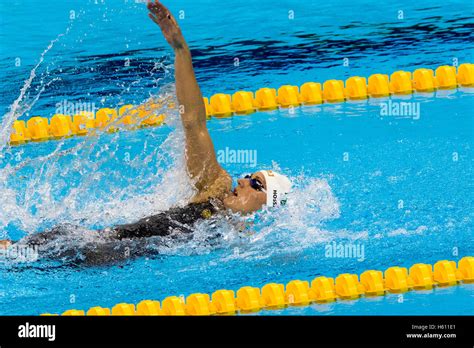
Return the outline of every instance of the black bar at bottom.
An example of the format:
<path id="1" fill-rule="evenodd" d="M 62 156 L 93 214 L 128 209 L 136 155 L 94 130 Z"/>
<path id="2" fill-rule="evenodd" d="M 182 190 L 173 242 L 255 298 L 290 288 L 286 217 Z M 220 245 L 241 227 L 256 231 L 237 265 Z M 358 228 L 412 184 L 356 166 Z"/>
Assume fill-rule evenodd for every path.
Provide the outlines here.
<path id="1" fill-rule="evenodd" d="M 129 344 L 135 346 L 150 344 L 218 344 L 222 343 L 247 344 L 268 344 L 275 343 L 295 345 L 299 343 L 320 344 L 376 344 L 380 346 L 405 344 L 428 345 L 442 344 L 455 345 L 470 345 L 474 342 L 472 330 L 472 316 L 331 316 L 324 317 L 282 316 L 269 317 L 265 316 L 171 317 L 53 317 L 10 316 L 0 318 L 0 344 L 2 348 L 14 345 L 32 345 L 36 346 L 81 344 L 96 345 Z M 35 325 L 54 325 L 54 341 L 51 326 L 40 327 Z M 47 337 L 20 337 L 41 334 Z"/>

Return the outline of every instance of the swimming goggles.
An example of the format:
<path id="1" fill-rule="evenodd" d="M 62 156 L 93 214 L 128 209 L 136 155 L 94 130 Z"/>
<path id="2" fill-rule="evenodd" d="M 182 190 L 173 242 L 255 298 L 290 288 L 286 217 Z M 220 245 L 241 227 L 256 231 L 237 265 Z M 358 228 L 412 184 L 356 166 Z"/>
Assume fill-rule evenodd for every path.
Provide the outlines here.
<path id="1" fill-rule="evenodd" d="M 246 175 L 244 178 L 249 180 L 250 186 L 254 189 L 258 191 L 266 192 L 266 191 L 263 185 L 259 179 L 254 178 L 253 179 L 251 175 Z"/>

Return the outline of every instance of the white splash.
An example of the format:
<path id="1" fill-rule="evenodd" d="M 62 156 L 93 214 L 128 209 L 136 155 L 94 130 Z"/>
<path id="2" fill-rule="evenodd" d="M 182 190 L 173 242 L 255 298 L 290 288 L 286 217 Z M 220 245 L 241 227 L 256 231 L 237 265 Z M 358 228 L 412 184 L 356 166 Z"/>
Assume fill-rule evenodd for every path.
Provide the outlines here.
<path id="1" fill-rule="evenodd" d="M 9 141 L 11 131 L 13 122 L 26 112 L 29 111 L 46 87 L 54 81 L 54 79 L 42 87 L 35 99 L 30 103 L 23 103 L 23 100 L 33 81 L 36 76 L 37 69 L 41 66 L 44 61 L 45 55 L 53 48 L 54 44 L 60 40 L 60 38 L 68 34 L 70 27 L 68 27 L 65 33 L 60 34 L 53 40 L 50 43 L 45 50 L 41 53 L 40 58 L 35 67 L 31 70 L 29 78 L 25 82 L 20 91 L 20 94 L 10 107 L 10 109 L 2 118 L 2 123 L 0 126 L 0 153 L 5 147 Z"/>
<path id="2" fill-rule="evenodd" d="M 267 210 L 257 214 L 257 221 L 245 240 L 241 240 L 240 244 L 231 244 L 234 252 L 223 257 L 222 261 L 227 261 L 235 259 L 243 259 L 247 260 L 264 259 L 277 254 L 289 254 L 309 248 L 314 245 L 323 243 L 331 240 L 336 236 L 348 236 L 352 238 L 363 238 L 367 236 L 364 232 L 355 234 L 345 231 L 326 231 L 323 226 L 324 222 L 338 218 L 340 214 L 340 205 L 326 179 L 317 179 L 302 176 L 291 179 L 295 186 L 294 190 L 290 193 L 287 205 L 276 210 Z"/>

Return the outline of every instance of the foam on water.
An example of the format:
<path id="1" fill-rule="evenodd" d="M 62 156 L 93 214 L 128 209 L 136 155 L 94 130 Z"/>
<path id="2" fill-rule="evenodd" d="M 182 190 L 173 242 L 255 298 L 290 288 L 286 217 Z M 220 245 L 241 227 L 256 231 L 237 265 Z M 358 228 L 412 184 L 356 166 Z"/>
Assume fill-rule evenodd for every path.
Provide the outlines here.
<path id="1" fill-rule="evenodd" d="M 346 235 L 350 238 L 359 238 L 357 234 L 342 232 L 333 232 L 325 230 L 322 226 L 324 222 L 338 218 L 340 214 L 340 205 L 326 179 L 318 179 L 301 176 L 292 179 L 295 186 L 289 197 L 287 205 L 276 209 L 266 209 L 247 219 L 254 222 L 245 234 L 246 236 L 233 245 L 233 253 L 224 256 L 223 260 L 243 259 L 247 260 L 268 258 L 273 255 L 289 253 L 310 248 L 316 244 L 324 243 L 334 238 L 335 234 Z"/>
<path id="2" fill-rule="evenodd" d="M 62 144 L 58 144 L 56 150 L 51 154 L 24 161 L 15 166 L 8 165 L 0 170 L 0 191 L 4 201 L 0 217 L 0 224 L 4 226 L 15 220 L 24 231 L 33 232 L 45 225 L 69 222 L 75 223 L 79 222 L 87 226 L 106 225 L 119 221 L 128 221 L 142 217 L 170 207 L 174 204 L 181 204 L 188 199 L 193 192 L 185 171 L 183 145 L 183 133 L 178 123 L 172 120 L 176 115 L 168 114 L 168 123 L 175 123 L 175 129 L 169 133 L 161 144 L 144 142 L 142 150 L 129 163 L 139 174 L 129 178 L 119 170 L 109 168 L 118 161 L 116 157 L 127 144 L 119 143 L 119 136 L 112 136 L 112 141 L 101 145 L 101 136 L 110 141 L 110 135 L 104 134 L 96 138 L 84 138 L 79 140 L 79 144 L 67 150 L 61 150 Z M 116 177 L 124 179 L 121 185 L 117 185 L 114 181 Z M 22 178 L 22 185 L 14 185 L 18 178 Z M 168 167 L 164 167 L 165 163 L 173 163 Z M 140 172 L 144 172 L 144 176 L 140 176 Z"/>
<path id="3" fill-rule="evenodd" d="M 186 202 L 193 193 L 186 172 L 184 158 L 183 133 L 176 110 L 167 105 L 175 101 L 173 84 L 164 81 L 149 99 L 162 101 L 162 107 L 153 110 L 157 115 L 165 113 L 168 130 L 164 132 L 157 129 L 137 131 L 137 135 L 108 134 L 100 131 L 94 136 L 34 145 L 38 151 L 24 158 L 24 149 L 7 147 L 12 123 L 32 108 L 39 99 L 43 91 L 59 78 L 49 78 L 49 67 L 55 61 L 45 62 L 46 55 L 58 40 L 69 33 L 69 29 L 52 41 L 43 53 L 7 114 L 3 116 L 0 131 L 0 142 L 1 158 L 4 162 L 0 169 L 0 194 L 2 201 L 0 212 L 0 238 L 17 238 L 60 224 L 69 223 L 90 228 L 103 227 L 119 222 L 128 222 Z M 172 66 L 163 63 L 153 67 L 154 72 L 159 71 L 166 78 L 172 75 Z M 19 232 L 15 236 L 8 235 L 6 226 Z M 142 83 L 139 77 L 124 88 Z M 118 155 L 131 157 L 125 165 Z M 136 156 L 129 155 L 133 150 Z M 38 85 L 33 87 L 34 79 Z M 137 139 L 141 134 L 144 139 Z"/>
<path id="4" fill-rule="evenodd" d="M 57 79 L 53 79 L 43 84 L 39 91 L 31 101 L 25 99 L 33 81 L 35 79 L 37 70 L 43 63 L 46 55 L 53 47 L 56 42 L 58 42 L 61 37 L 68 34 L 70 28 L 68 28 L 64 34 L 60 34 L 53 40 L 50 43 L 47 47 L 41 54 L 38 62 L 34 68 L 30 72 L 29 78 L 25 81 L 18 97 L 10 107 L 10 110 L 2 118 L 2 122 L 0 125 L 0 153 L 8 143 L 12 127 L 13 122 L 28 111 L 29 111 L 39 98 L 44 90 L 53 83 Z"/>

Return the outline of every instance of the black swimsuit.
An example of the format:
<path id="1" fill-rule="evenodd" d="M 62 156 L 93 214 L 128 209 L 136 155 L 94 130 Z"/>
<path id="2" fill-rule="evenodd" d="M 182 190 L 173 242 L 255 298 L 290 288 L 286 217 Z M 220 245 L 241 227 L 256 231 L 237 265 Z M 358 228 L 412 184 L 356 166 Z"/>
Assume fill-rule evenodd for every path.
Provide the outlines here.
<path id="1" fill-rule="evenodd" d="M 193 224 L 199 220 L 209 218 L 217 212 L 217 208 L 210 202 L 203 203 L 191 203 L 184 207 L 173 208 L 167 211 L 148 217 L 142 219 L 134 223 L 113 227 L 111 236 L 117 239 L 150 237 L 153 236 L 165 236 L 176 232 L 187 233 L 192 233 Z"/>
<path id="2" fill-rule="evenodd" d="M 131 257 L 150 253 L 146 237 L 191 234 L 195 223 L 204 219 L 208 219 L 217 214 L 219 210 L 217 206 L 209 201 L 202 203 L 191 203 L 183 207 L 176 207 L 169 210 L 140 220 L 134 223 L 122 225 L 97 231 L 100 237 L 93 242 L 79 243 L 79 245 L 66 245 L 71 236 L 71 230 L 78 228 L 70 225 L 58 226 L 48 231 L 33 234 L 23 238 L 17 243 L 30 246 L 34 245 L 39 247 L 40 251 L 51 258 L 65 258 L 90 264 L 102 264 L 127 259 Z M 167 242 L 162 241 L 156 244 L 160 245 Z M 65 243 L 61 243 L 62 237 Z"/>

